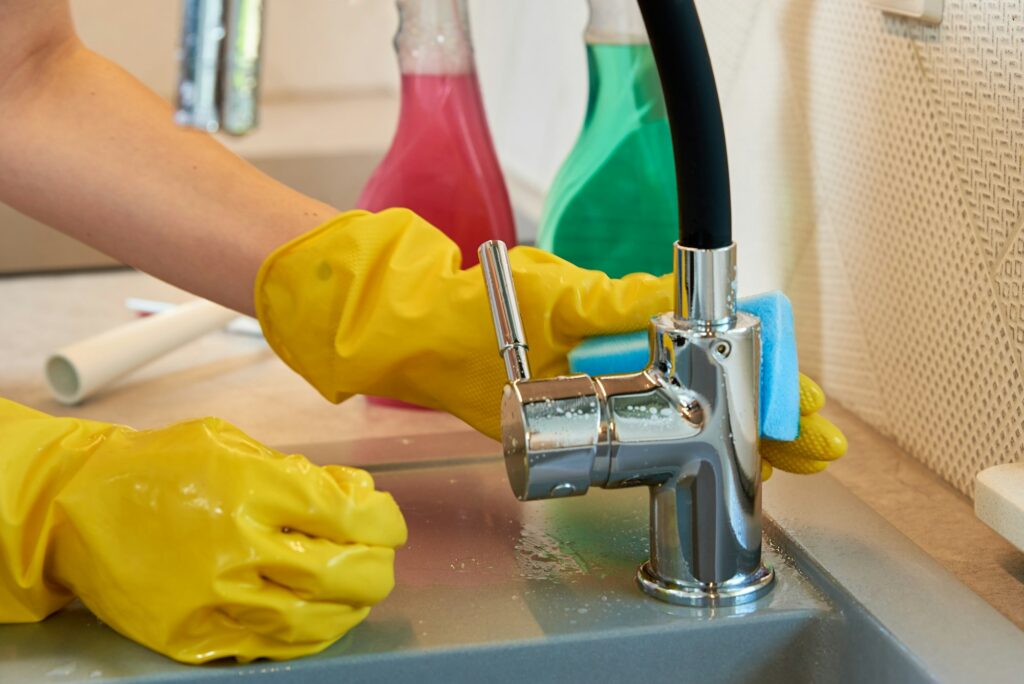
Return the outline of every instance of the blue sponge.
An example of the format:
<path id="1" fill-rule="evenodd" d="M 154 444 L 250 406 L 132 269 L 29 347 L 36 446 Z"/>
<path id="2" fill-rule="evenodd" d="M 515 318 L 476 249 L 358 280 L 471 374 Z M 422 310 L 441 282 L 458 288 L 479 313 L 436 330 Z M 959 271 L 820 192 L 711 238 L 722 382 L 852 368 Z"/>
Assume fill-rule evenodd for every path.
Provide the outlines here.
<path id="1" fill-rule="evenodd" d="M 788 298 L 778 291 L 741 299 L 738 303 L 738 309 L 758 317 L 761 322 L 760 432 L 762 437 L 786 441 L 797 439 L 799 428 L 799 375 L 792 309 Z M 649 361 L 649 349 L 646 330 L 630 333 L 590 338 L 575 347 L 568 355 L 570 371 L 592 375 L 633 372 L 643 369 Z"/>

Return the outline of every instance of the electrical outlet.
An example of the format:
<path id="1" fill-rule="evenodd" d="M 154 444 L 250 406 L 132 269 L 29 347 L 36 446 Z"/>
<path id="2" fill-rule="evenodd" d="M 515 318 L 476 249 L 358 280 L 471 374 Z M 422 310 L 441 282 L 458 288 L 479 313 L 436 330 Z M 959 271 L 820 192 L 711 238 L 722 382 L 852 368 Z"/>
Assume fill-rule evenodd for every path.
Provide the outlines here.
<path id="1" fill-rule="evenodd" d="M 914 18 L 930 24 L 939 25 L 942 21 L 944 4 L 944 0 L 866 0 L 869 4 L 886 12 Z"/>

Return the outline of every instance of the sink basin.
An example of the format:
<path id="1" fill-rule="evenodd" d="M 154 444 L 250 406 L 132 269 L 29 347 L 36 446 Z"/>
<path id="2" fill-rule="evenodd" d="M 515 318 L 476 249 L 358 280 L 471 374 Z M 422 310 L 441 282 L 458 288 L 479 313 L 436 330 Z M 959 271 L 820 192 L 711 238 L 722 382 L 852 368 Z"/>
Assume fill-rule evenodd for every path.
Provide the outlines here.
<path id="1" fill-rule="evenodd" d="M 180 665 L 123 639 L 78 606 L 37 625 L 0 627 L 0 681 L 109 682 L 131 679 L 152 682 L 239 681 L 239 677 L 308 684 L 337 681 L 438 682 L 625 680 L 687 682 L 846 682 L 1015 681 L 1024 666 L 1024 635 L 826 474 L 807 479 L 779 475 L 766 485 L 767 540 L 765 557 L 777 569 L 777 588 L 758 602 L 729 609 L 698 609 L 670 606 L 644 596 L 633 584 L 634 571 L 647 554 L 647 493 L 642 489 L 591 492 L 585 497 L 520 504 L 510 495 L 501 459 L 438 460 L 377 468 L 377 485 L 393 493 L 407 515 L 410 543 L 397 556 L 397 589 L 362 625 L 319 656 L 281 663 Z"/>

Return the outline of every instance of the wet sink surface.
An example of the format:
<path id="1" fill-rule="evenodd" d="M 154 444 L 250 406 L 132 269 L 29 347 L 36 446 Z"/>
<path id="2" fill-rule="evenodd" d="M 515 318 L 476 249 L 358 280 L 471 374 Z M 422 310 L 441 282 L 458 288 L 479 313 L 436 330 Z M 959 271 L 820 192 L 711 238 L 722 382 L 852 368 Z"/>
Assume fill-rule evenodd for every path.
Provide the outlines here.
<path id="1" fill-rule="evenodd" d="M 562 681 L 596 677 L 603 682 L 642 677 L 647 681 L 756 682 L 791 681 L 957 681 L 984 672 L 989 682 L 1019 666 L 1024 639 L 986 605 L 963 596 L 950 607 L 962 620 L 964 607 L 976 611 L 973 627 L 986 630 L 989 645 L 1016 646 L 1018 652 L 1004 659 L 964 647 L 959 654 L 930 638 L 923 649 L 912 649 L 900 630 L 883 621 L 842 582 L 844 562 L 828 557 L 845 531 L 799 517 L 799 490 L 783 491 L 788 498 L 771 530 L 765 558 L 778 570 L 777 588 L 761 601 L 732 609 L 702 610 L 669 606 L 642 595 L 632 584 L 636 565 L 647 556 L 647 490 L 592 491 L 586 497 L 521 504 L 510 495 L 500 459 L 479 458 L 473 461 L 434 462 L 406 468 L 387 467 L 374 474 L 379 486 L 394 493 L 411 527 L 409 544 L 397 555 L 397 589 L 363 624 L 321 655 L 285 663 L 223 664 L 200 667 L 180 666 L 116 635 L 81 608 L 68 610 L 39 625 L 0 627 L 0 681 L 104 682 L 127 678 L 158 682 L 234 679 L 251 676 L 308 683 L 334 681 Z M 905 553 L 887 546 L 873 551 L 850 541 L 861 562 L 872 553 Z M 950 619 L 950 612 L 919 606 L 930 621 Z M 909 643 L 927 637 L 927 627 L 912 627 Z M 838 487 L 832 480 L 822 480 L 805 486 Z M 840 493 L 824 491 L 833 509 Z M 872 574 L 853 565 L 860 582 Z M 852 513 L 840 506 L 839 513 L 847 523 Z M 898 581 L 898 567 L 883 570 Z"/>

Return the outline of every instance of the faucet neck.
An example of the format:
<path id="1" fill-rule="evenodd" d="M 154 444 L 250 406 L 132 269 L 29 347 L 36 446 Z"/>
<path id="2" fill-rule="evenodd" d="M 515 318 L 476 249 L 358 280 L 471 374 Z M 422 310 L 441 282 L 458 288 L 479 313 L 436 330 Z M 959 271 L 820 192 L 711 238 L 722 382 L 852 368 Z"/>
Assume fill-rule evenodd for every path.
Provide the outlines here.
<path id="1" fill-rule="evenodd" d="M 724 127 L 714 74 L 694 0 L 638 0 L 661 79 L 672 136 L 679 204 L 680 242 L 688 247 L 711 249 L 726 247 L 731 243 L 731 210 L 728 165 Z"/>
<path id="2" fill-rule="evenodd" d="M 734 243 L 719 249 L 696 249 L 676 243 L 674 250 L 674 319 L 678 326 L 711 330 L 725 330 L 736 323 L 736 248 Z"/>

